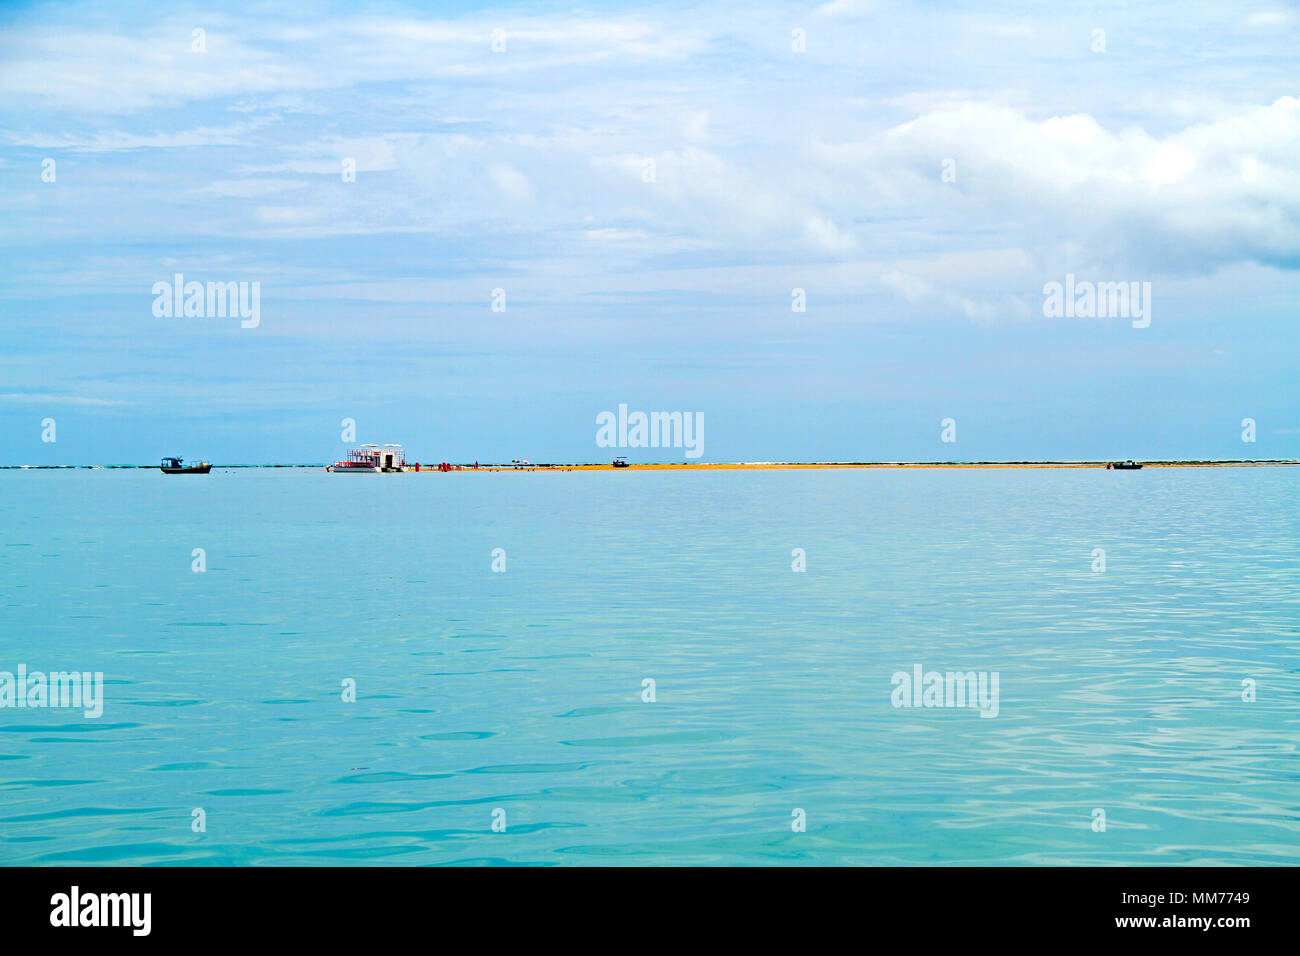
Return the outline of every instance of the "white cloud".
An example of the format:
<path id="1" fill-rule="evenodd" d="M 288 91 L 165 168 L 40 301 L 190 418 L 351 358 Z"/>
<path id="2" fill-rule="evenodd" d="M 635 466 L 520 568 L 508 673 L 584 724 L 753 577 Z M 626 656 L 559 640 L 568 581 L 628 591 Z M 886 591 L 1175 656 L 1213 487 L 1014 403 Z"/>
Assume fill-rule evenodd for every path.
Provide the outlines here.
<path id="1" fill-rule="evenodd" d="M 923 207 L 953 223 L 990 217 L 1021 224 L 1033 250 L 1049 258 L 1068 239 L 1076 255 L 1090 262 L 1123 257 L 1151 269 L 1156 261 L 1182 270 L 1203 271 L 1231 261 L 1295 262 L 1300 259 L 1300 159 L 1293 147 L 1300 139 L 1300 98 L 1284 97 L 1267 106 L 1245 106 L 1217 119 L 1157 137 L 1138 127 L 1107 128 L 1087 114 L 1031 119 L 1022 111 L 992 104 L 969 103 L 933 111 L 867 140 L 845 144 L 819 144 L 813 151 L 818 163 L 847 182 L 846 198 L 863 204 L 874 196 L 891 206 Z M 955 159 L 956 183 L 946 184 L 939 179 L 943 159 Z M 1241 175 L 1245 158 L 1251 157 L 1254 181 Z"/>
<path id="2" fill-rule="evenodd" d="M 238 146 L 246 143 L 251 134 L 272 125 L 273 119 L 269 117 L 260 117 L 250 121 L 222 126 L 205 126 L 168 133 L 134 134 L 119 130 L 99 131 L 92 135 L 67 133 L 17 132 L 5 134 L 6 140 L 11 146 L 93 152 L 107 152 L 154 148 L 169 149 L 221 146 Z"/>
<path id="3" fill-rule="evenodd" d="M 861 16 L 875 11 L 876 5 L 874 0 L 832 0 L 817 7 L 816 12 L 819 16 Z"/>
<path id="4" fill-rule="evenodd" d="M 224 180 L 215 182 L 194 192 L 219 197 L 242 198 L 256 198 L 309 188 L 311 184 L 306 181 L 298 180 L 257 178 L 239 180 Z"/>
<path id="5" fill-rule="evenodd" d="M 1247 17 L 1247 23 L 1253 27 L 1270 27 L 1285 26 L 1293 20 L 1293 15 L 1290 11 L 1280 10 L 1260 11 L 1252 13 Z"/>
<path id="6" fill-rule="evenodd" d="M 853 237 L 843 232 L 831 221 L 822 217 L 813 215 L 806 218 L 804 225 L 805 232 L 817 246 L 832 252 L 842 252 L 850 250 L 855 247 L 856 243 Z"/>
<path id="7" fill-rule="evenodd" d="M 694 142 L 701 142 L 707 137 L 709 125 L 709 115 L 707 111 L 699 110 L 693 110 L 685 113 L 680 119 L 680 125 L 683 136 L 688 140 Z"/>
<path id="8" fill-rule="evenodd" d="M 621 241 L 646 238 L 646 232 L 639 230 L 622 230 L 611 228 L 584 230 L 585 238 L 596 241 Z"/>
<path id="9" fill-rule="evenodd" d="M 124 406 L 130 403 L 122 401 L 101 399 L 81 396 L 56 394 L 52 393 L 0 393 L 0 401 L 20 404 L 37 405 L 63 405 L 87 407 L 111 407 Z"/>
<path id="10" fill-rule="evenodd" d="M 483 16 L 441 21 L 359 15 L 306 23 L 262 23 L 248 30 L 218 23 L 207 28 L 205 53 L 191 50 L 191 17 L 174 17 L 135 32 L 94 32 L 88 28 L 30 27 L 13 32 L 8 41 L 10 55 L 0 60 L 0 96 L 55 109 L 121 114 L 224 97 L 275 96 L 344 88 L 361 83 L 501 76 L 598 64 L 680 59 L 702 50 L 707 38 L 683 22 L 659 24 L 633 17 L 510 17 L 505 52 L 492 52 L 491 33 L 502 24 Z"/>
<path id="11" fill-rule="evenodd" d="M 509 199 L 522 202 L 531 201 L 534 195 L 533 186 L 527 176 L 505 163 L 494 163 L 489 170 L 489 174 L 499 190 Z"/>

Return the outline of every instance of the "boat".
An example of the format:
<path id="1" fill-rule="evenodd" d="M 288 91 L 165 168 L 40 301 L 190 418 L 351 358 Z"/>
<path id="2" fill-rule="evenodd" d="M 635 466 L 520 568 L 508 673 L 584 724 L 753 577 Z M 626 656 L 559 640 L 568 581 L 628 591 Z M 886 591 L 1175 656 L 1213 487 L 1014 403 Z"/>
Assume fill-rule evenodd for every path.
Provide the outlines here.
<path id="1" fill-rule="evenodd" d="M 161 461 L 160 469 L 165 474 L 209 474 L 212 466 L 206 461 L 196 465 L 185 466 L 181 457 L 164 457 Z"/>
<path id="2" fill-rule="evenodd" d="M 388 444 L 381 446 L 373 444 L 364 444 L 348 451 L 346 458 L 334 462 L 327 470 L 337 474 L 366 474 L 403 472 L 409 470 L 401 444 Z"/>
<path id="3" fill-rule="evenodd" d="M 617 468 L 625 468 L 630 467 L 626 457 L 618 457 L 612 463 L 612 467 Z"/>
<path id="4" fill-rule="evenodd" d="M 1107 466 L 1108 469 L 1112 468 L 1118 470 L 1140 470 L 1143 466 L 1143 464 L 1130 459 L 1125 461 L 1109 463 Z"/>

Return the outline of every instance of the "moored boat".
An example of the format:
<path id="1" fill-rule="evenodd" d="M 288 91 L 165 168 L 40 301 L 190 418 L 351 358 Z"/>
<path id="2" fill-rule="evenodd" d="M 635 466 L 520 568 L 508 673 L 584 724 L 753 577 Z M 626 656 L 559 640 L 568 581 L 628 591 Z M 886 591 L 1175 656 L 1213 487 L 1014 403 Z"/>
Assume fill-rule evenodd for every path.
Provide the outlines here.
<path id="1" fill-rule="evenodd" d="M 1143 467 L 1142 463 L 1136 462 L 1133 460 L 1127 460 L 1125 461 L 1109 463 L 1106 468 L 1120 470 L 1138 470 Z"/>
<path id="2" fill-rule="evenodd" d="M 187 466 L 183 464 L 183 459 L 179 457 L 164 457 L 161 461 L 160 470 L 165 474 L 209 474 L 211 469 L 211 464 L 205 461 L 197 465 L 191 465 Z"/>
<path id="3" fill-rule="evenodd" d="M 401 444 L 387 444 L 383 446 L 366 444 L 350 450 L 345 458 L 334 462 L 327 470 L 337 474 L 365 474 L 397 472 L 409 470 Z"/>

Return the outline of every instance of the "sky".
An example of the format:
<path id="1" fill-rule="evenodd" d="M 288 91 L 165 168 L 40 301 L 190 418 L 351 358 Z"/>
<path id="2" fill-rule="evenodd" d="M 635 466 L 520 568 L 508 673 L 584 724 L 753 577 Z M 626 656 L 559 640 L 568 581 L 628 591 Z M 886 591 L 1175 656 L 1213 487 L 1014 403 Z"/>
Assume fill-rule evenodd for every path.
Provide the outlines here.
<path id="1" fill-rule="evenodd" d="M 701 461 L 1300 458 L 1300 6 L 1295 3 L 727 3 L 281 3 L 268 4 L 4 4 L 0 22 L 0 464 L 153 463 L 167 454 L 220 462 L 330 462 L 347 448 L 346 419 L 360 442 L 401 442 L 420 461 L 685 461 L 684 448 L 607 448 L 597 445 L 597 417 L 608 410 L 677 411 L 704 417 Z M 179 274 L 189 282 L 257 284 L 257 317 L 170 314 L 154 289 Z M 1149 291 L 1147 316 L 1045 315 L 1046 286 L 1131 282 Z"/>

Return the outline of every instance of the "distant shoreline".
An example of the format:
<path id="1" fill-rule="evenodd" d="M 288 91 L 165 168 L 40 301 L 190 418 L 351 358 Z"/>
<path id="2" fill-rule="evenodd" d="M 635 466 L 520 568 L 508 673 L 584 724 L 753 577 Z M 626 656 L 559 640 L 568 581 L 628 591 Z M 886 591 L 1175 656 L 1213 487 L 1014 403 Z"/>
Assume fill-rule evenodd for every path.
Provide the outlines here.
<path id="1" fill-rule="evenodd" d="M 1090 461 L 852 462 L 769 462 L 631 463 L 626 470 L 784 470 L 807 469 L 930 469 L 943 468 L 966 469 L 1030 469 L 1105 468 L 1112 460 Z M 450 466 L 456 471 L 477 471 L 481 472 L 615 470 L 610 463 L 545 463 L 513 464 L 463 463 Z M 1280 467 L 1300 465 L 1297 459 L 1267 459 L 1263 460 L 1154 460 L 1140 462 L 1145 467 L 1157 468 L 1168 467 Z M 0 470 L 158 470 L 158 464 L 109 464 L 105 465 L 0 465 Z M 212 469 L 276 469 L 325 470 L 327 462 L 296 464 L 214 464 Z M 440 473 L 437 464 L 422 465 L 419 473 Z"/>

